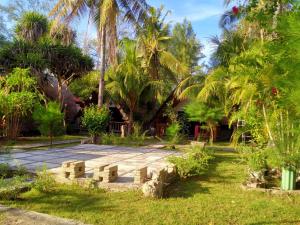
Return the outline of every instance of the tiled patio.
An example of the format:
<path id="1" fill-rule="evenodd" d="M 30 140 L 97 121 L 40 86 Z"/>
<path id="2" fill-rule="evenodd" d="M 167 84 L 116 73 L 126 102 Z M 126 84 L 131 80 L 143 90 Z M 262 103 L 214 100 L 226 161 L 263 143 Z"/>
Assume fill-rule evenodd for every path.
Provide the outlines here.
<path id="1" fill-rule="evenodd" d="M 148 171 L 160 169 L 166 167 L 167 163 L 167 157 L 179 154 L 179 153 L 172 151 L 168 151 L 150 148 L 138 148 L 115 146 L 93 145 L 79 145 L 71 147 L 61 148 L 55 148 L 48 150 L 34 150 L 0 155 L 0 163 L 7 163 L 11 166 L 15 166 L 20 165 L 26 167 L 29 171 L 34 172 L 44 166 L 52 172 L 59 173 L 62 162 L 70 160 L 81 160 L 85 161 L 86 169 L 86 176 L 92 176 L 93 168 L 98 165 L 109 164 L 114 165 L 118 165 L 118 170 L 119 176 L 117 183 L 129 183 L 133 182 L 133 172 L 137 167 L 148 166 Z"/>

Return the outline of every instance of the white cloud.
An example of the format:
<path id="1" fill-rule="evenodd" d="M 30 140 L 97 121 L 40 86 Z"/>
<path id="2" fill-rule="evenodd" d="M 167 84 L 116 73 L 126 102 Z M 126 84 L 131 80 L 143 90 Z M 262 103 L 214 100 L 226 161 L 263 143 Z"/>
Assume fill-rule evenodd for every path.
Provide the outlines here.
<path id="1" fill-rule="evenodd" d="M 170 16 L 170 20 L 176 22 L 180 22 L 184 20 L 185 18 L 192 22 L 198 22 L 207 19 L 211 17 L 220 15 L 222 13 L 222 9 L 217 8 L 212 6 L 206 5 L 199 5 L 195 7 L 184 7 L 179 13 L 177 9 L 175 14 L 175 10 L 171 10 L 172 14 Z"/>

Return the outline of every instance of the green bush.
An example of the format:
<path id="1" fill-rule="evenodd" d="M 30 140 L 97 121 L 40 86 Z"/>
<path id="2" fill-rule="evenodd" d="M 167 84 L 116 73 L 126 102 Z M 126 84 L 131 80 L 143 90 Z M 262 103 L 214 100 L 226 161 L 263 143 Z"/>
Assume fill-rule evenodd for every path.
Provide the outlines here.
<path id="1" fill-rule="evenodd" d="M 191 147 L 185 155 L 181 157 L 175 156 L 170 157 L 169 156 L 168 161 L 172 163 L 176 166 L 179 176 L 183 179 L 190 177 L 195 176 L 201 175 L 203 173 L 208 169 L 209 161 L 213 158 L 213 154 L 212 150 L 198 146 L 191 146 Z"/>
<path id="2" fill-rule="evenodd" d="M 100 109 L 96 106 L 92 106 L 87 108 L 84 110 L 84 115 L 82 119 L 82 122 L 83 124 L 87 129 L 89 133 L 93 138 L 96 136 L 101 134 L 106 131 L 110 118 L 110 114 L 109 110 L 105 107 L 103 107 Z"/>
<path id="3" fill-rule="evenodd" d="M 180 132 L 181 130 L 181 125 L 177 122 L 176 122 L 172 124 L 166 129 L 166 134 L 168 141 L 172 144 L 177 144 L 181 142 L 182 138 L 182 136 Z"/>
<path id="4" fill-rule="evenodd" d="M 8 164 L 6 163 L 0 163 L 0 178 L 6 178 L 10 176 L 11 172 L 11 170 Z"/>
<path id="5" fill-rule="evenodd" d="M 49 136 L 51 140 L 51 144 L 52 142 L 53 135 L 54 136 L 62 135 L 64 132 L 63 124 L 64 114 L 61 112 L 59 104 L 55 102 L 49 102 L 46 106 L 42 106 L 40 105 L 36 106 L 36 107 L 33 113 L 33 117 L 35 121 L 39 124 L 38 128 L 42 135 L 45 136 Z"/>
<path id="6" fill-rule="evenodd" d="M 135 146 L 139 146 L 143 145 L 146 138 L 146 132 L 143 133 L 138 135 L 137 133 L 135 134 L 130 135 L 123 138 L 119 135 L 111 133 L 112 134 L 103 134 L 101 137 L 101 144 L 108 145 L 116 145 Z"/>
<path id="7" fill-rule="evenodd" d="M 120 136 L 117 135 L 113 133 L 106 133 L 102 135 L 101 139 L 101 143 L 105 145 L 118 145 L 120 142 Z"/>
<path id="8" fill-rule="evenodd" d="M 0 199 L 9 200 L 13 200 L 18 198 L 20 194 L 29 190 L 30 190 L 31 186 L 31 184 L 26 181 L 29 178 L 26 176 L 16 176 L 10 179 L 5 179 L 1 178 L 0 181 Z"/>
<path id="9" fill-rule="evenodd" d="M 46 167 L 44 167 L 39 171 L 37 171 L 37 176 L 34 182 L 34 183 L 33 187 L 40 192 L 45 193 L 50 193 L 54 191 L 57 185 L 56 186 L 56 182 L 53 176 L 47 172 L 47 171 Z"/>
<path id="10" fill-rule="evenodd" d="M 237 149 L 240 154 L 243 161 L 246 162 L 246 163 L 251 171 L 259 172 L 264 170 L 267 169 L 267 161 L 268 153 L 264 148 L 249 146 L 244 145 L 240 145 Z"/>

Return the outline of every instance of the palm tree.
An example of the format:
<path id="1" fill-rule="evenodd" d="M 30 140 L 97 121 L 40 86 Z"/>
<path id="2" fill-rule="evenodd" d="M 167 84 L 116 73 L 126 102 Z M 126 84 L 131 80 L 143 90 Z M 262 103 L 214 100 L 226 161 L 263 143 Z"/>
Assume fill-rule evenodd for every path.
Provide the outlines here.
<path id="1" fill-rule="evenodd" d="M 113 65 L 116 61 L 117 30 L 117 18 L 121 10 L 125 11 L 122 14 L 127 20 L 137 25 L 141 21 L 145 18 L 148 6 L 145 0 L 101 0 L 89 2 L 82 0 L 69 1 L 63 0 L 59 0 L 58 2 L 49 15 L 57 17 L 56 18 L 57 23 L 62 22 L 69 23 L 73 18 L 84 15 L 84 14 L 92 9 L 95 13 L 95 23 L 97 26 L 101 64 L 99 86 L 98 106 L 102 107 L 103 103 L 104 83 L 104 76 L 108 62 Z M 108 49 L 108 57 L 106 55 Z M 107 38 L 110 41 L 107 43 Z"/>
<path id="2" fill-rule="evenodd" d="M 147 96 L 149 100 L 151 100 L 156 87 L 161 84 L 160 82 L 151 80 L 149 76 L 145 75 L 139 59 L 137 56 L 137 47 L 136 42 L 131 40 L 126 39 L 122 41 L 122 47 L 121 60 L 120 64 L 113 67 L 106 72 L 107 91 L 114 102 L 119 105 L 120 111 L 123 112 L 128 120 L 128 133 L 131 134 L 134 120 L 134 113 L 136 112 L 141 96 L 143 97 L 143 101 L 147 100 L 144 97 Z"/>
<path id="3" fill-rule="evenodd" d="M 34 42 L 38 41 L 41 37 L 47 33 L 48 29 L 48 21 L 46 17 L 38 13 L 34 12 L 26 12 L 21 18 L 18 22 L 16 28 L 16 33 L 18 37 L 22 39 L 30 42 Z"/>
<path id="4" fill-rule="evenodd" d="M 153 79 L 163 79 L 161 72 L 162 72 L 162 69 L 167 69 L 176 81 L 176 76 L 181 75 L 187 75 L 189 71 L 186 66 L 181 63 L 168 49 L 168 44 L 171 38 L 169 28 L 169 24 L 165 23 L 165 19 L 169 12 L 164 13 L 164 8 L 162 7 L 158 9 L 151 7 L 149 10 L 149 17 L 146 18 L 144 25 L 138 32 L 138 43 L 140 52 L 139 55 L 141 58 L 144 67 Z"/>

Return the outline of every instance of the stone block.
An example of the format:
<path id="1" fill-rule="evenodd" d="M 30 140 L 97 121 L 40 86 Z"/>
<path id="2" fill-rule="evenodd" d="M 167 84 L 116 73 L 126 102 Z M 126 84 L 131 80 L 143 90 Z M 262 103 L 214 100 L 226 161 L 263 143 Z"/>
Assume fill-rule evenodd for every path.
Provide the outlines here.
<path id="1" fill-rule="evenodd" d="M 134 177 L 134 183 L 137 184 L 142 184 L 146 182 L 147 178 L 147 167 L 141 167 L 143 168 L 139 168 L 135 170 Z"/>
<path id="2" fill-rule="evenodd" d="M 93 173 L 94 171 L 93 175 L 93 179 L 97 181 L 101 181 L 103 180 L 103 176 L 104 168 L 110 165 L 108 164 L 101 164 L 103 165 L 99 165 L 95 167 L 94 166 Z"/>
<path id="3" fill-rule="evenodd" d="M 94 180 L 106 183 L 108 183 L 116 181 L 118 177 L 118 167 L 117 165 L 113 166 L 106 165 L 102 165 L 94 168 L 94 173 L 93 178 Z"/>
<path id="4" fill-rule="evenodd" d="M 84 161 L 70 160 L 71 161 L 66 161 L 62 163 L 62 176 L 65 178 L 73 179 L 77 178 L 84 177 L 85 173 L 85 163 Z"/>

